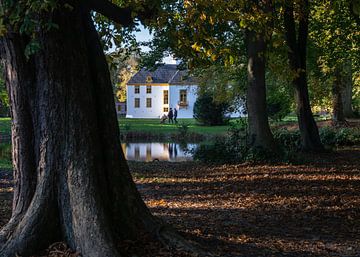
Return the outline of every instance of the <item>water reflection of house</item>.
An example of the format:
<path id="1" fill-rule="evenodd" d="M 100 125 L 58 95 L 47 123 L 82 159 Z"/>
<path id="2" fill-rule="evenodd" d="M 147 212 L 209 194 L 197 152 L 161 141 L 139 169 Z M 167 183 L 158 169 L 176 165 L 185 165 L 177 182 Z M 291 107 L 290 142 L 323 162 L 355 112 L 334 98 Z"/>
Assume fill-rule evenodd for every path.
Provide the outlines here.
<path id="1" fill-rule="evenodd" d="M 154 160 L 165 161 L 183 161 L 190 160 L 193 158 L 181 148 L 179 144 L 173 143 L 127 143 L 122 145 L 125 155 L 128 160 L 145 161 L 149 162 Z M 189 145 L 190 147 L 194 147 L 193 145 Z"/>

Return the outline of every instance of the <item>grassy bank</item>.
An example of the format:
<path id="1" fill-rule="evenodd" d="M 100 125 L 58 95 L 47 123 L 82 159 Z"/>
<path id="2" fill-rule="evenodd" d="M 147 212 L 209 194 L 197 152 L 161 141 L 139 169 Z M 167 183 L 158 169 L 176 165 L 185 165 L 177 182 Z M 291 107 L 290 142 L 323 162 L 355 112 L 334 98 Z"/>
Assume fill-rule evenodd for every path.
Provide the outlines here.
<path id="1" fill-rule="evenodd" d="M 118 121 L 121 133 L 132 132 L 137 132 L 159 134 L 170 134 L 178 132 L 178 125 L 184 124 L 187 124 L 189 129 L 188 133 L 209 134 L 213 135 L 218 134 L 224 134 L 228 130 L 229 126 L 202 126 L 197 123 L 194 119 L 179 119 L 177 124 L 160 124 L 160 119 L 132 119 L 120 118 Z M 11 134 L 11 122 L 10 118 L 0 118 L 0 133 L 5 134 Z"/>
<path id="2" fill-rule="evenodd" d="M 198 124 L 195 119 L 178 119 L 178 124 L 168 124 L 170 123 L 160 124 L 160 119 L 132 119 L 120 118 L 119 121 L 120 133 L 133 132 L 150 133 L 157 134 L 171 134 L 179 132 L 178 126 L 185 124 L 188 126 L 188 132 L 190 133 L 207 134 L 205 135 L 225 134 L 229 127 L 229 125 L 219 126 L 203 126 Z"/>
<path id="3" fill-rule="evenodd" d="M 178 126 L 184 124 L 188 124 L 188 133 L 195 133 L 205 135 L 222 135 L 226 133 L 229 129 L 229 125 L 219 126 L 203 126 L 198 124 L 195 119 L 178 119 L 178 124 L 160 124 L 160 119 L 132 119 L 120 118 L 118 121 L 121 134 L 132 132 L 138 132 L 152 134 L 173 134 L 178 132 Z M 0 134 L 11 134 L 11 122 L 10 118 L 0 118 Z M 288 125 L 292 124 L 296 125 L 297 119 L 295 115 L 289 115 L 279 122 L 271 121 L 271 125 L 274 126 Z M 328 117 L 316 117 L 316 121 L 321 121 Z M 232 123 L 236 121 L 236 119 L 234 119 L 229 122 Z"/>

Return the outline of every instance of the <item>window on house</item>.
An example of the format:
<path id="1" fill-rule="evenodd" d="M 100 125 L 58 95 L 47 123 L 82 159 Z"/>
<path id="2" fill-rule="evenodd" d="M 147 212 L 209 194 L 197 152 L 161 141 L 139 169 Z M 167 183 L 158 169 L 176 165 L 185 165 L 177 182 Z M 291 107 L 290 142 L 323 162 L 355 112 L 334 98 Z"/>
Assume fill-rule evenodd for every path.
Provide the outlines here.
<path id="1" fill-rule="evenodd" d="M 187 102 L 187 90 L 180 90 L 180 103 L 182 103 L 186 104 Z"/>
<path id="2" fill-rule="evenodd" d="M 168 102 L 168 90 L 164 90 L 163 93 L 163 104 L 168 104 L 169 100 Z"/>
<path id="3" fill-rule="evenodd" d="M 134 101 L 134 107 L 136 108 L 140 108 L 140 98 L 135 98 Z"/>
<path id="4" fill-rule="evenodd" d="M 150 86 L 146 86 L 146 92 L 147 94 L 151 94 L 152 92 L 152 87 Z"/>
<path id="5" fill-rule="evenodd" d="M 152 77 L 149 75 L 148 77 L 147 75 L 146 82 L 148 83 L 152 83 L 153 81 Z"/>
<path id="6" fill-rule="evenodd" d="M 169 110 L 168 107 L 164 107 L 163 110 L 164 113 L 168 113 Z"/>
<path id="7" fill-rule="evenodd" d="M 146 98 L 146 106 L 147 108 L 151 108 L 152 106 L 152 99 L 150 98 Z"/>
<path id="8" fill-rule="evenodd" d="M 140 86 L 135 86 L 134 89 L 135 94 L 139 94 L 140 92 Z"/>

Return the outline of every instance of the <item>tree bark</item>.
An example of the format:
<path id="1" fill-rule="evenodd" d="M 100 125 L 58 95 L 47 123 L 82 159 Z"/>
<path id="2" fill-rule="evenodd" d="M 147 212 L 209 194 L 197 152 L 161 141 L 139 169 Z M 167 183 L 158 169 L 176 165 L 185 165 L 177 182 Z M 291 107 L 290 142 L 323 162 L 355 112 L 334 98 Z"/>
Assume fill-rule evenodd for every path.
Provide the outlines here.
<path id="1" fill-rule="evenodd" d="M 275 142 L 269 126 L 267 111 L 266 98 L 265 71 L 265 64 L 266 42 L 263 34 L 248 30 L 246 33 L 246 40 L 248 60 L 248 77 L 247 100 L 248 121 L 249 127 L 249 144 L 254 147 L 260 147 L 264 149 L 271 150 L 275 149 Z"/>
<path id="2" fill-rule="evenodd" d="M 333 84 L 332 89 L 332 94 L 333 102 L 332 100 L 333 110 L 333 121 L 335 124 L 339 124 L 344 123 L 346 122 L 344 114 L 343 102 L 344 82 L 342 71 L 338 66 L 335 71 Z"/>
<path id="3" fill-rule="evenodd" d="M 352 92 L 353 88 L 352 73 L 352 65 L 351 61 L 349 61 L 345 63 L 344 68 L 344 88 L 342 96 L 343 100 L 343 106 L 344 114 L 345 118 L 352 118 L 354 117 L 354 113 L 352 107 Z"/>
<path id="4" fill-rule="evenodd" d="M 309 5 L 308 0 L 303 0 L 301 1 L 303 13 L 299 14 L 300 18 L 298 28 L 298 36 L 296 30 L 296 25 L 294 17 L 294 4 L 292 0 L 290 3 L 285 3 L 284 20 L 286 40 L 288 48 L 288 57 L 290 66 L 294 74 L 294 78 L 292 82 L 294 88 L 297 107 L 297 114 L 301 139 L 301 145 L 303 150 L 308 151 L 319 151 L 323 150 L 323 146 L 321 142 L 317 126 L 313 116 L 310 104 L 307 81 L 306 63 L 308 28 L 308 19 Z"/>
<path id="5" fill-rule="evenodd" d="M 80 5 L 71 10 L 60 9 L 49 15 L 60 28 L 49 31 L 40 30 L 36 33 L 41 49 L 29 59 L 23 55 L 28 40 L 16 33 L 8 33 L 0 39 L 0 53 L 5 65 L 6 82 L 10 97 L 12 124 L 12 139 L 15 186 L 12 218 L 0 233 L 0 247 L 1 257 L 28 256 L 56 241 L 63 240 L 73 249 L 88 257 L 112 257 L 119 256 L 116 241 L 122 239 L 132 239 L 145 232 L 150 233 L 169 244 L 196 251 L 197 249 L 177 235 L 173 230 L 151 215 L 137 191 L 121 149 L 113 95 L 108 69 L 98 36 L 90 17 L 89 10 Z"/>
<path id="6" fill-rule="evenodd" d="M 257 30 L 253 29 L 248 29 L 245 33 L 245 40 L 247 52 L 248 65 L 247 68 L 248 79 L 247 96 L 246 95 L 249 129 L 249 145 L 253 147 L 258 147 L 267 150 L 273 151 L 277 149 L 269 124 L 267 110 L 265 72 L 266 74 L 266 54 L 269 31 L 272 29 L 272 19 L 268 20 L 263 28 Z M 253 8 L 257 8 L 261 12 L 272 15 L 273 10 L 272 1 L 264 0 L 266 1 L 251 0 L 253 1 L 249 1 L 249 11 L 253 11 Z"/>

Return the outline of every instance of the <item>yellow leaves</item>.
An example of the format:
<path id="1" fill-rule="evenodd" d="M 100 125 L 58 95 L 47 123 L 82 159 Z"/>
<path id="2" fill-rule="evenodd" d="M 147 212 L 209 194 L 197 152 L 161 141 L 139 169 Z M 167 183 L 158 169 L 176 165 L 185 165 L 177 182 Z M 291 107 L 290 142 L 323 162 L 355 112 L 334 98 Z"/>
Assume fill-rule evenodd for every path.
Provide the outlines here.
<path id="1" fill-rule="evenodd" d="M 213 24 L 214 26 L 215 22 L 212 16 L 210 16 L 209 18 L 209 22 L 212 26 Z"/>
<path id="2" fill-rule="evenodd" d="M 190 8 L 192 5 L 191 1 L 187 0 L 184 0 L 184 7 L 186 8 Z"/>
<path id="3" fill-rule="evenodd" d="M 205 21 L 207 18 L 206 14 L 204 13 L 203 12 L 200 16 L 200 20 Z"/>
<path id="4" fill-rule="evenodd" d="M 201 47 L 202 49 L 201 45 L 200 45 L 196 42 L 190 47 L 193 49 L 198 52 L 201 52 Z"/>

